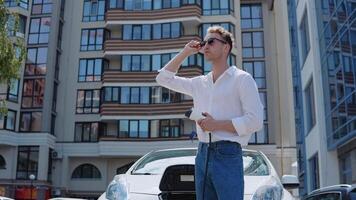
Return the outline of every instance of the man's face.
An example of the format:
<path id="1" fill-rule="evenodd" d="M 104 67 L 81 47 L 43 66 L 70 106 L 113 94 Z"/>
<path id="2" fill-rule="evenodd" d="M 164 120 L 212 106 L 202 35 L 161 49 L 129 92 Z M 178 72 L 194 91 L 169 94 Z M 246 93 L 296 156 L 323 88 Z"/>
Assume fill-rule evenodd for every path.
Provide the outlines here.
<path id="1" fill-rule="evenodd" d="M 229 44 L 217 33 L 209 33 L 205 36 L 204 41 L 206 41 L 205 46 L 203 46 L 203 51 L 205 59 L 209 61 L 213 61 L 218 59 L 225 58 L 229 50 Z"/>

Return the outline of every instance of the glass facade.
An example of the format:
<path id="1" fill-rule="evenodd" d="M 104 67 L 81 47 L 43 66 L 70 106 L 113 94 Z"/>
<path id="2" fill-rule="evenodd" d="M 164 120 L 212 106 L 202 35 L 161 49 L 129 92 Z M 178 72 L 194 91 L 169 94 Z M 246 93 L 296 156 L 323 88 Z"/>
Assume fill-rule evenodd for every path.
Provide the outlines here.
<path id="1" fill-rule="evenodd" d="M 320 38 L 320 47 L 324 89 L 326 106 L 325 106 L 327 118 L 328 131 L 327 135 L 328 149 L 334 149 L 342 145 L 350 139 L 356 137 L 356 48 L 356 1 L 342 0 L 337 1 L 331 0 L 317 0 L 316 4 L 318 16 L 317 19 Z"/>
<path id="2" fill-rule="evenodd" d="M 183 132 L 184 128 L 184 124 L 182 119 L 171 119 L 149 120 L 144 120 L 138 119 L 140 120 L 121 120 L 117 121 L 116 127 L 114 130 L 112 125 L 110 130 L 105 130 L 103 136 L 107 136 L 121 138 L 135 138 L 139 139 L 154 138 L 177 138 L 185 135 Z"/>
<path id="3" fill-rule="evenodd" d="M 102 102 L 107 103 L 131 104 L 148 104 L 171 103 L 177 103 L 183 101 L 184 95 L 174 91 L 168 89 L 163 87 L 104 87 L 102 90 Z"/>
<path id="4" fill-rule="evenodd" d="M 300 184 L 299 187 L 299 194 L 301 197 L 307 194 L 307 178 L 306 161 L 305 163 L 306 155 L 305 142 L 303 105 L 301 75 L 300 71 L 301 71 L 299 56 L 298 34 L 297 29 L 298 31 L 296 16 L 296 0 L 287 0 L 288 10 L 289 32 L 291 55 L 292 72 L 293 82 L 293 90 L 295 118 L 295 122 L 296 142 L 297 150 L 298 172 L 298 176 Z"/>
<path id="5" fill-rule="evenodd" d="M 166 39 L 177 38 L 181 37 L 182 34 L 183 36 L 183 27 L 181 23 L 179 22 L 174 22 L 170 23 L 148 24 L 127 24 L 123 25 L 123 40 L 139 40 Z"/>
<path id="6" fill-rule="evenodd" d="M 251 144 L 269 144 L 268 133 L 268 120 L 267 103 L 267 99 L 266 68 L 269 66 L 266 66 L 264 50 L 264 40 L 262 6 L 261 4 L 241 4 L 241 18 L 242 52 L 242 66 L 244 70 L 252 75 L 255 80 L 257 84 L 260 96 L 261 101 L 264 107 L 264 124 L 263 129 L 253 134 L 249 142 Z"/>

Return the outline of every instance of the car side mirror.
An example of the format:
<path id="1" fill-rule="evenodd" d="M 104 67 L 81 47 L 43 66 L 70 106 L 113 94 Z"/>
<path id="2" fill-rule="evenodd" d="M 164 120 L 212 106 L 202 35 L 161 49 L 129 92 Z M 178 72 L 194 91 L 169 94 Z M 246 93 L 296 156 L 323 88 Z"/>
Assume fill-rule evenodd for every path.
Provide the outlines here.
<path id="1" fill-rule="evenodd" d="M 285 189 L 295 189 L 299 187 L 299 181 L 297 177 L 293 175 L 283 175 L 282 178 L 281 182 Z"/>

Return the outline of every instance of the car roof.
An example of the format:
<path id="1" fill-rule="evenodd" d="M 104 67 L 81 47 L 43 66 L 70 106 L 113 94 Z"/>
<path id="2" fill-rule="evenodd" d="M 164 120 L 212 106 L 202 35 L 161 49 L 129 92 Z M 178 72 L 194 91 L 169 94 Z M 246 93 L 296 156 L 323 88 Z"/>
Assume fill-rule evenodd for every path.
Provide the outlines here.
<path id="1" fill-rule="evenodd" d="M 329 186 L 318 189 L 311 192 L 310 195 L 326 192 L 333 191 L 344 191 L 348 192 L 354 189 L 356 189 L 356 186 L 352 186 L 347 184 L 341 184 L 337 185 Z"/>
<path id="2" fill-rule="evenodd" d="M 165 149 L 155 150 L 152 152 L 157 152 L 168 151 L 183 150 L 197 150 L 197 148 L 195 147 L 191 147 L 193 148 L 177 148 Z M 242 149 L 242 151 L 247 152 L 251 152 L 260 153 L 262 152 L 254 150 L 246 149 Z"/>

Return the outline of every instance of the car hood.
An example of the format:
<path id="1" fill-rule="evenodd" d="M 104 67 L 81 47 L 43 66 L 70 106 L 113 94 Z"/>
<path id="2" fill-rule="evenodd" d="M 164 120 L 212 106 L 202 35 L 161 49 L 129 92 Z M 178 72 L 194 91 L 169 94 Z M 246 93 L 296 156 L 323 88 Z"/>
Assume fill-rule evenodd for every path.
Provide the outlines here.
<path id="1" fill-rule="evenodd" d="M 158 194 L 161 192 L 159 188 L 160 180 L 161 182 L 162 175 L 126 175 L 125 177 L 127 181 L 130 193 L 145 194 Z M 260 186 L 266 185 L 267 182 L 270 182 L 273 177 L 271 176 L 245 176 L 244 179 L 244 194 L 247 195 L 253 195 Z"/>
<path id="2" fill-rule="evenodd" d="M 162 176 L 163 175 L 126 175 L 126 179 L 128 184 L 129 190 L 130 193 L 147 194 L 158 194 L 162 191 L 159 190 L 159 186 Z"/>

